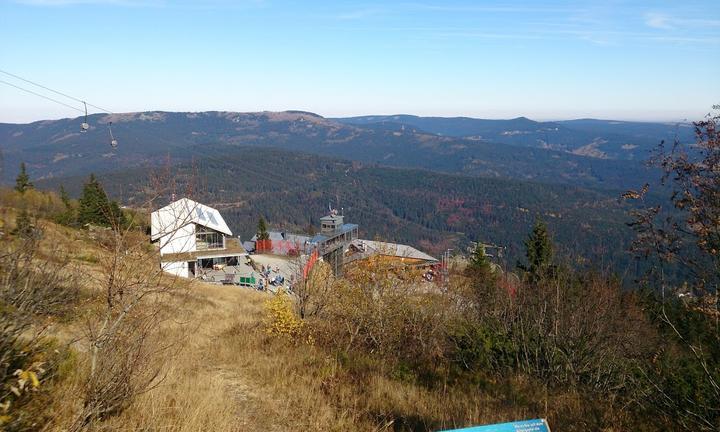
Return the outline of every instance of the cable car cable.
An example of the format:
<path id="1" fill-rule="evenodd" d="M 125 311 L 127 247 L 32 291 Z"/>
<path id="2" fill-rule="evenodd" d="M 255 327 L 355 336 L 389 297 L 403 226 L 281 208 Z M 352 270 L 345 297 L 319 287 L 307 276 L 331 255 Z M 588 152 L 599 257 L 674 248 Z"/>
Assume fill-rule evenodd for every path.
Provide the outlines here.
<path id="1" fill-rule="evenodd" d="M 89 105 L 98 109 L 104 112 L 112 115 L 113 113 L 110 111 L 74 97 L 50 88 L 26 79 L 14 74 L 4 71 L 0 69 L 0 73 L 2 73 L 44 89 L 73 100 L 83 104 L 84 110 L 70 105 L 45 95 L 33 91 L 9 82 L 0 79 L 0 83 L 10 86 L 28 93 L 45 99 L 75 110 L 84 113 L 84 121 L 81 123 L 80 132 L 84 133 L 89 130 L 88 113 L 87 106 Z M 113 149 L 116 149 L 118 145 L 118 141 L 113 135 L 111 127 L 112 122 L 109 122 L 108 127 L 110 138 L 110 144 Z"/>
<path id="2" fill-rule="evenodd" d="M 84 101 L 80 99 L 59 91 L 53 89 L 22 77 L 0 69 L 0 73 L 4 74 L 23 81 L 36 86 L 52 92 L 80 103 L 86 103 L 87 105 L 109 114 L 113 114 L 113 112 L 98 106 Z"/>
<path id="3" fill-rule="evenodd" d="M 44 95 L 35 92 L 5 81 L 1 80 L 0 79 L 0 83 L 4 84 L 34 95 L 48 100 L 64 106 L 83 113 L 85 112 L 82 109 L 65 103 Z"/>

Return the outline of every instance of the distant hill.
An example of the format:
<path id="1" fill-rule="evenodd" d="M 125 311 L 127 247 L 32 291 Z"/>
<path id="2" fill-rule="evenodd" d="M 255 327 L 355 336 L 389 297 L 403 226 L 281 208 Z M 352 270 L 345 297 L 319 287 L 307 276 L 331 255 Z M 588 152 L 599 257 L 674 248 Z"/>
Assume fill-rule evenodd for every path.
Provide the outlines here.
<path id="1" fill-rule="evenodd" d="M 462 250 L 471 241 L 480 240 L 506 246 L 503 259 L 511 268 L 524 252 L 523 242 L 537 217 L 545 219 L 551 228 L 561 253 L 580 254 L 596 265 L 613 263 L 621 272 L 628 267 L 627 247 L 632 234 L 624 223 L 627 219 L 625 206 L 618 201 L 618 192 L 586 189 L 567 185 L 533 183 L 502 179 L 476 178 L 417 170 L 368 166 L 355 162 L 282 150 L 245 147 L 203 147 L 210 154 L 223 156 L 197 160 L 192 164 L 183 164 L 173 171 L 180 184 L 193 172 L 197 173 L 201 192 L 197 198 L 220 209 L 234 233 L 246 239 L 254 234 L 258 218 L 263 215 L 274 228 L 303 232 L 315 229 L 330 204 L 343 210 L 347 220 L 360 224 L 361 236 L 408 243 L 436 255 L 448 248 Z M 99 176 L 109 193 L 129 205 L 138 203 L 153 169 L 129 169 Z M 77 197 L 84 177 L 41 180 L 40 187 L 55 188 L 62 184 Z"/>
<path id="2" fill-rule="evenodd" d="M 351 125 L 376 128 L 380 125 L 400 125 L 447 137 L 466 138 L 526 147 L 551 149 L 581 155 L 607 159 L 646 160 L 649 152 L 662 140 L 672 141 L 675 137 L 686 142 L 694 140 L 692 124 L 686 123 L 679 124 L 632 122 L 587 119 L 549 122 L 537 122 L 524 117 L 506 120 L 491 120 L 462 117 L 447 118 L 443 117 L 421 117 L 409 115 L 390 115 L 386 116 L 367 116 L 335 119 L 340 122 Z"/>
<path id="3" fill-rule="evenodd" d="M 11 182 L 21 161 L 25 161 L 32 176 L 36 178 L 61 177 L 143 166 L 156 166 L 170 160 L 178 162 L 208 156 L 206 146 L 213 146 L 213 156 L 222 158 L 239 146 L 272 147 L 360 161 L 366 164 L 424 169 L 457 174 L 525 180 L 614 189 L 634 187 L 656 176 L 630 157 L 610 158 L 618 152 L 640 158 L 641 151 L 660 141 L 663 127 L 654 125 L 643 134 L 627 124 L 618 130 L 625 138 L 612 141 L 596 130 L 605 128 L 601 121 L 580 123 L 573 129 L 560 123 L 538 123 L 525 118 L 501 121 L 491 120 L 425 118 L 409 116 L 397 116 L 384 120 L 380 117 L 345 119 L 330 119 L 301 111 L 244 113 L 222 112 L 178 113 L 153 111 L 110 115 L 98 114 L 89 116 L 90 130 L 86 133 L 79 133 L 81 118 L 34 122 L 29 124 L 0 124 L 0 149 L 3 159 L 2 181 Z M 627 146 L 627 150 L 612 151 L 595 138 Z M 109 145 L 109 122 L 120 146 L 113 150 Z M 552 141 L 549 149 L 537 144 L 537 139 L 547 133 Z M 632 133 L 643 138 L 633 142 Z M 610 131 L 615 125 L 606 125 Z M 555 132 L 544 129 L 557 128 Z"/>

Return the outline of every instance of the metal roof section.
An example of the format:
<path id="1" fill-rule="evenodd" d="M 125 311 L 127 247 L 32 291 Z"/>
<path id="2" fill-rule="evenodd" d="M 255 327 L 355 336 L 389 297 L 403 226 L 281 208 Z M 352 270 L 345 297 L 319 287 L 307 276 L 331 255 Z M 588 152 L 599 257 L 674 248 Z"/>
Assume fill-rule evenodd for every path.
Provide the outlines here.
<path id="1" fill-rule="evenodd" d="M 182 198 L 162 208 L 157 210 L 151 214 L 151 240 L 154 241 L 166 235 L 170 234 L 187 225 L 193 223 L 215 230 L 228 236 L 232 236 L 232 233 L 217 209 L 210 207 L 187 198 Z"/>
<path id="2" fill-rule="evenodd" d="M 347 232 L 351 231 L 360 227 L 359 226 L 358 224 L 353 224 L 347 223 L 349 224 L 343 224 L 342 227 L 340 231 L 344 233 Z"/>
<path id="3" fill-rule="evenodd" d="M 273 241 L 286 241 L 294 243 L 303 244 L 311 239 L 309 236 L 278 231 L 268 231 L 269 239 Z M 257 242 L 257 233 L 248 241 L 253 242 Z"/>
<path id="4" fill-rule="evenodd" d="M 355 249 L 363 257 L 374 255 L 382 255 L 421 260 L 431 262 L 438 262 L 437 259 L 411 246 L 407 245 L 368 240 L 356 239 L 351 242 L 351 247 Z"/>
<path id="5" fill-rule="evenodd" d="M 292 243 L 300 244 L 304 244 L 310 240 L 310 237 L 305 235 L 295 234 L 289 233 L 285 233 L 285 240 Z"/>
<path id="6" fill-rule="evenodd" d="M 309 243 L 314 244 L 318 244 L 323 242 L 327 240 L 328 238 L 327 236 L 320 234 L 316 234 L 316 235 L 312 237 L 309 241 Z"/>

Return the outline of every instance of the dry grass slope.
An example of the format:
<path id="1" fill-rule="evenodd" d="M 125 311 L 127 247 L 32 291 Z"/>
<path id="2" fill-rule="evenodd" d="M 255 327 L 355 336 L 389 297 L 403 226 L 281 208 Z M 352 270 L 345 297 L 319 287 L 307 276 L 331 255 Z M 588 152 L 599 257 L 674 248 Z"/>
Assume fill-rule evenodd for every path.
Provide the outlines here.
<path id="1" fill-rule="evenodd" d="M 575 391 L 549 392 L 523 376 L 494 376 L 489 374 L 479 382 L 456 382 L 430 386 L 419 383 L 417 377 L 360 351 L 348 356 L 303 334 L 296 338 L 272 336 L 268 331 L 266 302 L 272 295 L 241 288 L 185 281 L 165 276 L 160 281 L 174 289 L 157 295 L 163 306 L 160 326 L 153 340 L 160 346 L 169 347 L 156 352 L 153 361 L 162 368 L 160 382 L 133 399 L 129 406 L 118 414 L 91 424 L 88 429 L 102 431 L 407 431 L 437 430 L 532 417 L 565 418 L 566 424 L 580 424 L 585 399 Z M 84 335 L 88 318 L 104 306 L 102 286 L 110 253 L 102 244 L 102 233 L 71 229 L 41 219 L 43 236 L 40 247 L 44 260 L 56 259 L 59 251 L 70 258 L 83 286 L 83 298 L 71 316 L 53 323 L 50 333 L 60 341 L 70 344 L 73 353 L 63 367 L 58 380 L 51 382 L 46 403 L 53 417 L 43 430 L 69 430 L 83 409 L 82 390 L 89 368 L 89 347 Z M 155 269 L 158 263 L 144 255 L 129 254 L 123 257 L 125 269 Z M 15 211 L 5 207 L 4 212 L 5 229 L 12 229 Z M 139 231 L 135 239 L 145 247 L 147 238 Z"/>
<path id="2" fill-rule="evenodd" d="M 173 318 L 163 323 L 161 339 L 172 347 L 157 360 L 164 362 L 164 378 L 160 385 L 137 397 L 126 411 L 95 426 L 95 430 L 110 431 L 147 430 L 178 431 L 327 431 L 370 430 L 431 430 L 437 424 L 427 424 L 425 419 L 446 419 L 445 426 L 453 426 L 452 418 L 486 421 L 501 420 L 510 415 L 520 418 L 531 414 L 522 408 L 516 409 L 484 395 L 466 395 L 428 390 L 411 383 L 388 379 L 378 372 L 361 379 L 353 378 L 336 359 L 313 345 L 269 336 L 265 330 L 266 303 L 270 295 L 239 288 L 193 282 L 187 290 L 179 290 L 167 306 Z M 47 430 L 64 430 L 81 406 L 75 392 L 82 381 L 84 349 L 82 341 L 74 343 L 78 356 L 76 367 L 55 391 L 55 423 L 48 426 Z M 81 257 L 91 255 L 102 261 L 104 252 L 89 241 L 73 237 L 73 230 L 54 226 L 50 231 L 59 234 L 50 236 L 55 241 L 72 241 L 75 245 L 78 264 L 87 274 L 99 272 L 98 266 Z M 60 324 L 55 329 L 56 334 L 70 338 L 80 333 L 82 311 L 77 320 Z M 84 307 L 93 307 L 90 301 Z"/>

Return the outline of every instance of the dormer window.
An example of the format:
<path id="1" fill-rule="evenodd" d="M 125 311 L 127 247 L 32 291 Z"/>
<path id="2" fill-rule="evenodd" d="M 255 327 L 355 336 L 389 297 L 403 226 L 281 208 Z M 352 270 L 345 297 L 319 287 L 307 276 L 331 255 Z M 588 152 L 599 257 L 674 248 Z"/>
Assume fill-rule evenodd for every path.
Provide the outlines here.
<path id="1" fill-rule="evenodd" d="M 225 248 L 225 237 L 222 233 L 207 227 L 200 225 L 196 225 L 196 250 L 223 249 Z"/>

